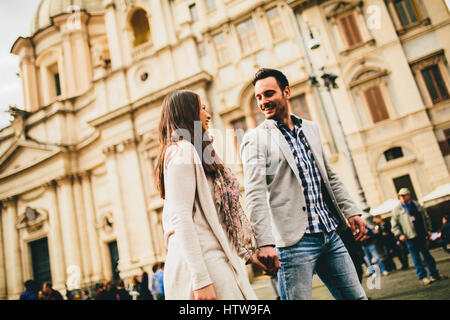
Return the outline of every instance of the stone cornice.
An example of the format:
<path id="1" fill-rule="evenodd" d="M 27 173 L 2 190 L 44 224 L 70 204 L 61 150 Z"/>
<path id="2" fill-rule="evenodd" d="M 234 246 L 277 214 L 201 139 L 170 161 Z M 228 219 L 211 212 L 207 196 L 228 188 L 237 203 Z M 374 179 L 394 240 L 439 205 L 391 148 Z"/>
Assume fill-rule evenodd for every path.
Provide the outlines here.
<path id="1" fill-rule="evenodd" d="M 212 81 L 212 77 L 208 72 L 202 71 L 188 78 L 176 82 L 171 85 L 156 91 L 150 94 L 127 105 L 118 108 L 110 112 L 88 122 L 92 126 L 97 128 L 101 127 L 111 121 L 118 118 L 122 117 L 139 109 L 144 106 L 156 101 L 161 100 L 168 94 L 173 91 L 177 89 L 192 87 L 199 84 L 205 85 L 211 81 Z"/>

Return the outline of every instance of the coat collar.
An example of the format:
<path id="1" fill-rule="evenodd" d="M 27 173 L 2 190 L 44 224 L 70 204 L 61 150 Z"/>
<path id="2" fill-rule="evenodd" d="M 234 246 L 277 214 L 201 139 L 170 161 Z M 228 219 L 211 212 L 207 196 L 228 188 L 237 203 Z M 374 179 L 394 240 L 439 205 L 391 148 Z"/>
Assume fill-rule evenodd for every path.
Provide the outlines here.
<path id="1" fill-rule="evenodd" d="M 284 136 L 279 129 L 275 120 L 271 119 L 267 119 L 261 124 L 264 128 L 275 134 L 271 134 L 272 141 L 279 146 L 289 165 L 299 180 L 299 173 L 291 150 Z M 315 146 L 311 143 L 314 142 L 315 133 L 312 125 L 306 121 L 302 119 L 301 128 L 306 139 L 310 147 L 312 153 L 320 172 L 323 178 L 325 172 L 321 162 L 317 160 L 321 159 L 320 158 Z M 291 114 L 291 116 L 298 117 L 292 114 Z"/>

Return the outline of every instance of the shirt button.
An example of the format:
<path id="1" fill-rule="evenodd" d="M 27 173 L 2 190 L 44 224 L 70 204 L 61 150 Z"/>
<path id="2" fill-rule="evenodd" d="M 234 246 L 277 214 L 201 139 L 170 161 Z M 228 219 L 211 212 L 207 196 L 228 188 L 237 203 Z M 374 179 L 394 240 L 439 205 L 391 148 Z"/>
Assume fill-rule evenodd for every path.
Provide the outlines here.
<path id="1" fill-rule="evenodd" d="M 306 211 L 306 207 L 304 205 L 302 208 L 303 211 Z"/>

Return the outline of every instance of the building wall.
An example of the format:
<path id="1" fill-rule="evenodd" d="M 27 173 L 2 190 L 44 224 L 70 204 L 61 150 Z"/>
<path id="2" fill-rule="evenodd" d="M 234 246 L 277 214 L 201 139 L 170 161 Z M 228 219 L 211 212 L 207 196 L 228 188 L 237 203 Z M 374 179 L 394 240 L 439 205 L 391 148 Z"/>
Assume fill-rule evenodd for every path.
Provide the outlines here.
<path id="1" fill-rule="evenodd" d="M 185 0 L 158 1 L 136 0 L 117 3 L 105 0 L 102 14 L 80 13 L 81 29 L 67 29 L 68 14 L 58 15 L 53 24 L 26 39 L 18 38 L 11 51 L 20 56 L 27 113 L 18 113 L 11 126 L 0 131 L 0 198 L 2 205 L 0 224 L 0 298 L 16 299 L 22 290 L 23 282 L 33 276 L 29 241 L 48 237 L 52 280 L 56 289 L 61 290 L 72 275 L 69 268 L 74 265 L 80 268 L 82 286 L 86 287 L 112 277 L 108 243 L 118 241 L 120 276 L 126 280 L 141 272 L 141 266 L 149 272 L 154 262 L 164 260 L 166 250 L 163 242 L 161 220 L 163 203 L 156 189 L 152 170 L 158 149 L 157 127 L 162 99 L 173 89 L 186 88 L 197 92 L 213 116 L 212 127 L 218 152 L 238 176 L 242 185 L 242 169 L 232 123 L 242 117 L 248 130 L 258 125 L 252 110 L 253 88 L 250 80 L 258 67 L 273 67 L 283 70 L 290 82 L 293 98 L 304 94 L 312 120 L 319 124 L 324 146 L 332 164 L 356 201 L 361 204 L 337 121 L 339 115 L 369 206 L 373 208 L 396 196 L 394 178 L 408 173 L 419 198 L 449 181 L 449 157 L 443 157 L 444 130 L 450 127 L 448 98 L 434 105 L 430 98 L 420 70 L 427 65 L 437 64 L 449 91 L 448 40 L 449 16 L 443 1 L 417 1 L 421 20 L 412 28 L 402 29 L 389 1 L 376 0 L 358 1 L 263 1 L 216 0 L 216 8 L 208 9 L 204 1 L 195 1 L 199 20 L 193 20 Z M 363 92 L 375 84 L 380 88 L 389 118 L 374 124 Z M 354 47 L 348 49 L 338 19 L 349 13 L 354 13 L 362 41 Z M 149 40 L 134 47 L 134 33 L 131 18 L 140 8 L 146 11 L 150 29 Z M 322 68 L 339 76 L 337 89 L 333 89 L 330 96 L 323 86 L 311 86 L 309 77 L 313 72 L 321 82 Z M 50 95 L 51 78 L 46 67 L 57 63 L 62 91 L 60 96 Z M 254 28 L 248 36 L 255 41 L 246 52 L 239 38 L 241 23 L 252 19 Z M 402 147 L 403 157 L 386 162 L 384 152 L 393 147 Z M 226 61 L 220 61 L 216 35 L 223 33 L 225 37 Z M 313 51 L 308 48 L 309 28 L 322 45 Z M 26 207 L 34 208 L 40 214 L 33 220 L 26 220 Z M 268 15 L 275 7 L 280 20 L 269 20 Z M 279 36 L 274 36 L 273 25 L 282 30 Z M 337 116 L 332 106 L 333 100 L 337 107 Z"/>

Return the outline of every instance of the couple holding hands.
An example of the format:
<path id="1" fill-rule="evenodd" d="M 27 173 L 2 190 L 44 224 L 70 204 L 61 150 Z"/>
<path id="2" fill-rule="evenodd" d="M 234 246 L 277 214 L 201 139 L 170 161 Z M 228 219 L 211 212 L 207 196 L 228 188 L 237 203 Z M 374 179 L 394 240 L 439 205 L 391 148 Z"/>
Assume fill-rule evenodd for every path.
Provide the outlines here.
<path id="1" fill-rule="evenodd" d="M 244 171 L 245 201 L 250 220 L 246 216 L 239 202 L 240 188 L 237 179 L 216 154 L 208 137 L 208 124 L 211 118 L 197 94 L 184 90 L 172 92 L 164 99 L 159 126 L 160 152 L 155 170 L 158 188 L 164 201 L 163 224 L 167 253 L 164 276 L 166 299 L 215 299 L 226 300 L 257 299 L 241 260 L 258 265 L 269 274 L 277 274 L 282 299 L 311 299 L 313 273 L 317 273 L 336 299 L 367 299 L 350 256 L 336 230 L 351 227 L 356 242 L 365 234 L 365 226 L 358 208 L 330 165 L 322 147 L 317 124 L 290 114 L 288 106 L 290 91 L 288 80 L 282 72 L 274 69 L 260 69 L 255 75 L 253 81 L 257 103 L 266 120 L 256 128 L 245 134 L 241 146 L 241 155 Z"/>

